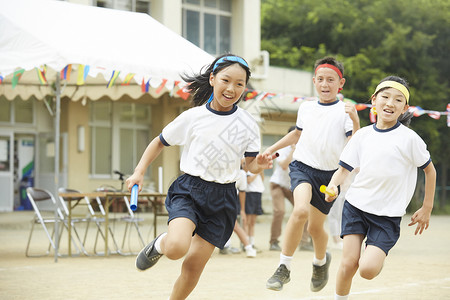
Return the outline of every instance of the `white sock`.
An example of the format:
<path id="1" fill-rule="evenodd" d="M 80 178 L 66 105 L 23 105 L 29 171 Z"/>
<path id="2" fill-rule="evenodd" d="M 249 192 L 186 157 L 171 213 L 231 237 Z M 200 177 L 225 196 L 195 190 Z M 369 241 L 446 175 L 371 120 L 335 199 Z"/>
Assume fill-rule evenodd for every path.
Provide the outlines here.
<path id="1" fill-rule="evenodd" d="M 226 248 L 230 247 L 231 243 L 231 236 L 230 238 L 226 243 L 224 246 L 224 248 Z"/>
<path id="2" fill-rule="evenodd" d="M 254 236 L 249 236 L 248 239 L 249 237 L 249 241 L 251 245 L 254 245 Z"/>
<path id="3" fill-rule="evenodd" d="M 246 251 L 251 249 L 254 247 L 250 244 L 244 247 L 244 248 Z"/>
<path id="4" fill-rule="evenodd" d="M 284 264 L 289 271 L 291 268 L 291 262 L 293 258 L 293 256 L 286 256 L 281 253 L 280 256 L 280 260 L 279 265 Z"/>
<path id="5" fill-rule="evenodd" d="M 349 295 L 342 296 L 335 294 L 335 300 L 348 300 Z"/>
<path id="6" fill-rule="evenodd" d="M 157 239 L 154 245 L 155 248 L 158 253 L 163 254 L 160 246 L 162 238 L 166 235 L 167 235 L 166 231 L 165 233 L 161 234 Z"/>
<path id="7" fill-rule="evenodd" d="M 326 256 L 321 260 L 317 259 L 314 255 L 313 264 L 317 266 L 321 266 L 325 265 L 326 261 Z"/>

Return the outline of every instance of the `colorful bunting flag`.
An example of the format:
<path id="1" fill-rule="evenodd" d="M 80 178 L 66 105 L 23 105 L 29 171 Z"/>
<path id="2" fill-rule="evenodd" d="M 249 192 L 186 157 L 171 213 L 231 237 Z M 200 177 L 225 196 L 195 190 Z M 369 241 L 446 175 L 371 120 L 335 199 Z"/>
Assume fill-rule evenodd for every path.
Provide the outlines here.
<path id="1" fill-rule="evenodd" d="M 25 71 L 25 69 L 21 69 L 14 72 L 11 82 L 13 90 L 14 89 L 20 79 L 22 75 Z"/>
<path id="2" fill-rule="evenodd" d="M 188 86 L 189 86 L 187 83 L 186 85 L 179 89 L 176 93 L 178 95 L 184 100 L 187 100 L 188 99 L 190 95 Z"/>
<path id="3" fill-rule="evenodd" d="M 430 117 L 437 120 L 440 119 L 440 115 L 441 116 L 440 112 L 434 111 L 430 111 L 428 114 Z"/>
<path id="4" fill-rule="evenodd" d="M 87 65 L 82 65 L 80 64 L 78 68 L 77 81 L 77 85 L 82 85 L 84 84 L 86 79 L 89 72 L 90 67 Z"/>
<path id="5" fill-rule="evenodd" d="M 113 70 L 112 75 L 107 85 L 107 88 L 109 88 L 113 86 L 118 77 L 120 73 L 120 71 L 114 71 Z"/>
<path id="6" fill-rule="evenodd" d="M 70 75 L 72 70 L 72 66 L 73 65 L 69 64 L 61 71 L 61 77 L 60 75 L 61 80 L 65 80 L 69 81 L 70 79 Z"/>
<path id="7" fill-rule="evenodd" d="M 163 79 L 162 82 L 159 87 L 155 90 L 156 94 L 159 94 L 162 90 L 166 84 L 168 80 L 167 79 Z"/>
<path id="8" fill-rule="evenodd" d="M 370 106 L 367 104 L 356 104 L 355 107 L 357 111 L 360 111 L 364 110 Z"/>
<path id="9" fill-rule="evenodd" d="M 450 103 L 447 104 L 447 110 L 446 108 L 447 114 L 447 126 L 450 127 Z"/>
<path id="10" fill-rule="evenodd" d="M 35 68 L 41 85 L 46 85 L 48 84 L 47 80 L 45 76 L 46 72 L 46 67 L 45 65 L 41 71 L 41 69 L 36 67 L 37 68 Z"/>
<path id="11" fill-rule="evenodd" d="M 0 83 L 1 85 L 4 79 L 2 75 L 0 75 Z"/>
<path id="12" fill-rule="evenodd" d="M 125 78 L 121 85 L 129 85 L 131 80 L 135 75 L 134 73 L 128 73 Z"/>
<path id="13" fill-rule="evenodd" d="M 370 122 L 375 123 L 377 118 L 376 119 L 376 114 L 374 113 L 372 109 L 371 109 L 369 113 L 369 116 Z"/>

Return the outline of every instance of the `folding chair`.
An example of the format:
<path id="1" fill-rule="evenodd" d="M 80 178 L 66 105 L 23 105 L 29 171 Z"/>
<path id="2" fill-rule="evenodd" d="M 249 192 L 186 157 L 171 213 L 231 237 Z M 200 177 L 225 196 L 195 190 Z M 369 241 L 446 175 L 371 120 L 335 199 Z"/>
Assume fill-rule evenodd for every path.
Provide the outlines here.
<path id="1" fill-rule="evenodd" d="M 105 219 L 105 212 L 101 200 L 97 197 L 92 201 L 96 201 L 96 207 L 93 206 L 90 199 L 87 197 L 81 197 L 78 199 L 84 198 L 85 204 L 87 205 L 88 211 L 90 215 L 90 220 L 96 225 L 97 229 L 94 246 L 93 250 L 96 255 L 100 255 L 105 254 L 97 251 L 98 238 L 99 236 L 105 241 L 104 227 Z M 109 251 L 109 253 L 118 253 L 119 249 L 115 239 L 114 234 L 110 226 L 108 229 L 114 245 L 115 247 L 115 252 Z M 80 193 L 80 191 L 72 189 L 61 188 L 59 190 L 60 193 Z M 83 242 L 84 244 L 86 240 L 87 230 L 84 238 Z"/>
<path id="2" fill-rule="evenodd" d="M 138 236 L 141 243 L 142 247 L 145 247 L 146 244 L 142 236 L 139 226 L 139 222 L 141 222 L 145 219 L 141 218 L 138 218 L 135 214 L 131 209 L 130 202 L 127 196 L 123 197 L 127 210 L 128 214 L 129 215 L 122 218 L 126 223 L 125 230 L 122 242 L 121 251 L 121 254 L 124 255 L 128 254 L 130 255 L 137 254 L 137 252 L 134 252 L 130 250 L 130 252 L 126 253 L 123 252 L 122 249 L 124 249 L 125 242 L 126 238 L 129 233 L 131 234 L 132 224 L 135 228 Z"/>
<path id="3" fill-rule="evenodd" d="M 131 231 L 133 224 L 135 228 L 140 242 L 142 246 L 141 248 L 146 245 L 142 236 L 138 223 L 143 221 L 143 219 L 136 217 L 134 213 L 131 209 L 129 199 L 125 196 L 120 196 L 113 201 L 124 201 L 126 208 L 126 215 L 118 218 L 109 218 L 110 223 L 121 222 L 125 222 L 125 229 L 122 241 L 121 247 L 117 249 L 117 252 L 122 255 L 134 255 L 139 252 L 134 252 L 129 249 L 129 251 L 124 251 L 125 242 L 128 235 L 131 235 Z M 108 192 L 119 192 L 111 186 L 102 186 L 95 190 L 97 191 Z M 97 204 L 104 217 L 105 215 L 105 210 L 102 202 L 103 198 L 97 197 Z M 114 237 L 110 227 L 110 231 L 112 236 L 116 247 L 118 246 L 115 242 Z M 135 249 L 139 251 L 141 249 Z M 111 213 L 108 214 L 111 216 Z"/>
<path id="4" fill-rule="evenodd" d="M 26 191 L 29 200 L 32 205 L 35 212 L 29 236 L 25 253 L 27 257 L 37 257 L 49 255 L 51 247 L 56 251 L 56 244 L 59 246 L 64 228 L 68 229 L 68 221 L 65 217 L 54 196 L 48 190 L 28 187 Z M 34 230 L 35 224 L 41 224 L 49 241 L 49 245 L 45 254 L 37 255 L 33 255 L 29 253 L 30 246 Z M 70 224 L 74 230 L 75 234 L 78 239 L 79 244 L 78 246 L 72 235 L 71 240 L 75 246 L 78 254 L 82 251 L 86 254 L 86 252 L 82 243 L 74 226 L 74 221 Z M 57 241 L 53 241 L 53 237 L 55 232 L 55 226 L 56 222 L 61 222 L 60 230 L 58 236 L 59 236 Z M 51 235 L 47 227 L 47 224 L 54 224 Z M 57 253 L 60 257 L 61 254 Z M 56 217 L 55 214 L 55 209 L 56 211 Z"/>

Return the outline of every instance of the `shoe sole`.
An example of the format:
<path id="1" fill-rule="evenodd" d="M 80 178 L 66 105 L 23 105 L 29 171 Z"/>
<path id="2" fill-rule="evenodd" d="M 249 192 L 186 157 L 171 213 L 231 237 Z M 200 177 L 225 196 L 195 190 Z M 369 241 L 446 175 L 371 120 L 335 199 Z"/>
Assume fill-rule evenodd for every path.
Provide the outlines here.
<path id="1" fill-rule="evenodd" d="M 268 283 L 266 283 L 266 288 L 272 290 L 277 291 L 281 291 L 283 289 L 283 285 L 289 283 L 290 281 L 290 279 L 289 279 L 284 283 L 277 282 L 272 284 Z"/>

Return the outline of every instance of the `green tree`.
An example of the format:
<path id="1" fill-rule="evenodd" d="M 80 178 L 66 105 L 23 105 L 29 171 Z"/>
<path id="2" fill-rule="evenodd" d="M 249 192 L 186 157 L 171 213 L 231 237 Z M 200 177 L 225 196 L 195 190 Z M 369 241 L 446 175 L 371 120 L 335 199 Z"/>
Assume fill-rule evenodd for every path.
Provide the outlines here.
<path id="1" fill-rule="evenodd" d="M 450 45 L 450 2 L 446 0 L 330 0 L 317 1 L 313 0 L 261 0 L 262 48 L 269 51 L 272 65 L 311 70 L 315 60 L 326 55 L 332 55 L 344 62 L 347 82 L 343 94 L 347 97 L 359 102 L 367 102 L 377 83 L 384 77 L 391 74 L 403 77 L 409 81 L 411 89 L 411 105 L 430 110 L 444 111 L 448 102 L 450 70 L 450 63 L 447 57 Z M 446 125 L 445 118 L 437 121 L 425 116 L 413 118 L 411 126 L 426 142 L 438 171 L 439 184 L 444 187 L 449 185 L 447 177 L 449 161 L 449 129 Z M 363 125 L 369 123 L 367 110 L 360 113 Z M 440 205 L 444 205 L 446 194 L 441 192 Z"/>

